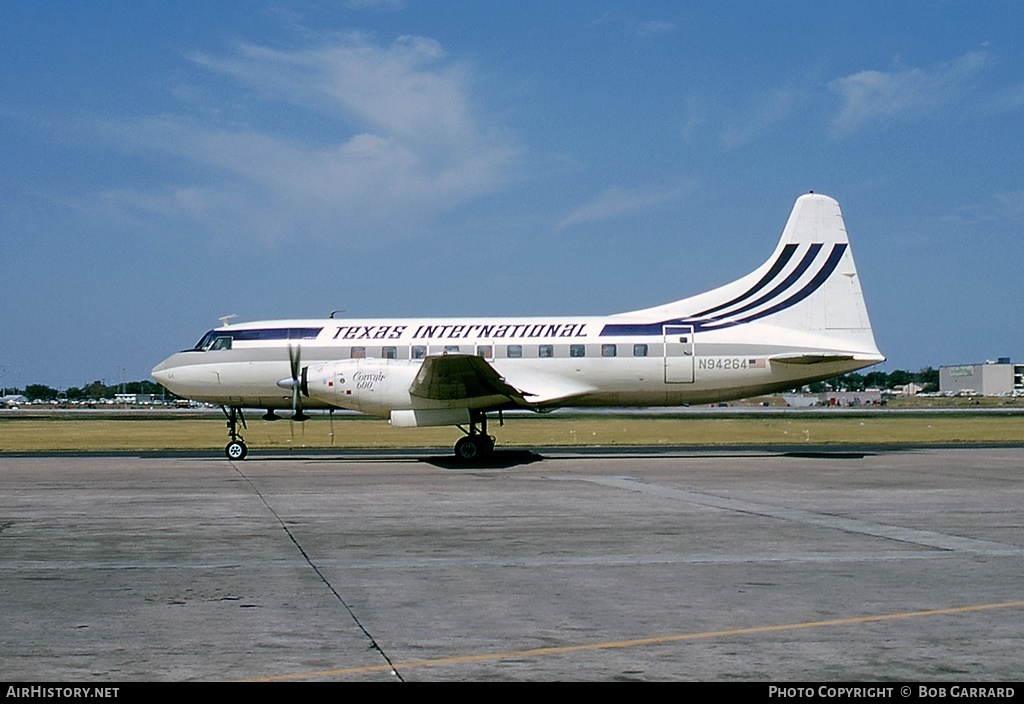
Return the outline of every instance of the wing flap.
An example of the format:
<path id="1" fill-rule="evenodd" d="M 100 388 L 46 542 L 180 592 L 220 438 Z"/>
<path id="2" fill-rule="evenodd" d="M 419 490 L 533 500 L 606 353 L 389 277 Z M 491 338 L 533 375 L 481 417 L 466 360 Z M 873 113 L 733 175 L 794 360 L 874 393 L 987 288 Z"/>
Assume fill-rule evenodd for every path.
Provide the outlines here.
<path id="1" fill-rule="evenodd" d="M 577 381 L 560 375 L 541 373 L 525 370 L 510 373 L 505 379 L 519 389 L 521 395 L 518 400 L 524 405 L 530 407 L 548 406 L 555 405 L 580 397 L 597 390 L 594 386 Z"/>

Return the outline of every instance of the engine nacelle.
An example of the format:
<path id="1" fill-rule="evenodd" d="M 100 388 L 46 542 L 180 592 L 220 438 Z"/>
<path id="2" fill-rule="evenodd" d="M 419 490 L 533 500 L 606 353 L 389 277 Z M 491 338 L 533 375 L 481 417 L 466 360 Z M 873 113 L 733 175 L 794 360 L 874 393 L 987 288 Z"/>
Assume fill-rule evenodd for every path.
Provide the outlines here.
<path id="1" fill-rule="evenodd" d="M 393 408 L 409 408 L 413 405 L 409 390 L 423 360 L 399 360 L 364 358 L 321 363 L 308 366 L 305 372 L 305 386 L 303 390 L 311 397 L 337 407 L 344 408 L 387 418 Z"/>

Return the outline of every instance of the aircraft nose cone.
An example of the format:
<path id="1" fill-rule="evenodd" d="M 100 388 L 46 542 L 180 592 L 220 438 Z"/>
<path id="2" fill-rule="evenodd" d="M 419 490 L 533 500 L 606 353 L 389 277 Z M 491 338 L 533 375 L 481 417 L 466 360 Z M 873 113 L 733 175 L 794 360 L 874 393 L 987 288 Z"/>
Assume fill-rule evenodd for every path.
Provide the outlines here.
<path id="1" fill-rule="evenodd" d="M 159 383 L 163 384 L 168 378 L 168 373 L 166 360 L 154 367 L 151 371 L 151 377 Z"/>

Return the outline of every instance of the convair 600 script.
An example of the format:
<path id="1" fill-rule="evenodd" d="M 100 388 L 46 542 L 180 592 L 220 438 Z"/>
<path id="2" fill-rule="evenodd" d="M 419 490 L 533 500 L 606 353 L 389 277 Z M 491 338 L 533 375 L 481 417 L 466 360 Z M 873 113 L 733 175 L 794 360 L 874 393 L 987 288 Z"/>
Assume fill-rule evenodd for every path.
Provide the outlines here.
<path id="1" fill-rule="evenodd" d="M 269 321 L 224 325 L 205 334 L 194 348 L 177 353 L 153 368 L 152 377 L 179 396 L 220 405 L 228 417 L 230 440 L 225 451 L 230 459 L 243 459 L 247 450 L 238 428 L 245 408 L 266 409 L 265 419 L 276 419 L 275 409 L 292 408 L 294 420 L 306 420 L 305 408 L 346 408 L 386 418 L 396 427 L 454 425 L 464 430 L 454 449 L 459 458 L 470 459 L 492 452 L 495 439 L 487 433 L 487 417 L 513 407 L 540 411 L 560 406 L 666 406 L 724 401 L 778 391 L 863 368 L 885 360 L 876 347 L 839 204 L 825 195 L 810 194 L 799 197 L 773 255 L 753 273 L 712 291 L 656 307 L 602 317 L 343 320 L 333 318 Z"/>

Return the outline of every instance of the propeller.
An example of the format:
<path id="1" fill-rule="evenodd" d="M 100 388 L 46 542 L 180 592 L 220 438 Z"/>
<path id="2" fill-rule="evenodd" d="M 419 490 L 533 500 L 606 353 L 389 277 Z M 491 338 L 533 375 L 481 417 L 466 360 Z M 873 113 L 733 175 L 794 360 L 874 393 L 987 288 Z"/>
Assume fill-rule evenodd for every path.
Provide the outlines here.
<path id="1" fill-rule="evenodd" d="M 307 387 L 307 368 L 301 366 L 301 346 L 289 347 L 290 377 L 277 382 L 278 387 L 292 390 L 292 403 L 293 413 L 292 420 L 302 422 L 308 420 L 309 416 L 303 413 L 302 406 L 302 396 Z"/>

